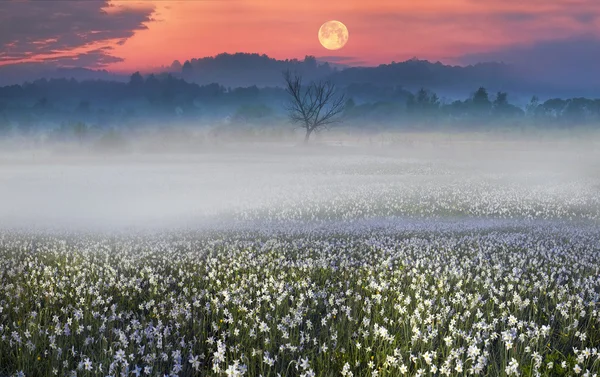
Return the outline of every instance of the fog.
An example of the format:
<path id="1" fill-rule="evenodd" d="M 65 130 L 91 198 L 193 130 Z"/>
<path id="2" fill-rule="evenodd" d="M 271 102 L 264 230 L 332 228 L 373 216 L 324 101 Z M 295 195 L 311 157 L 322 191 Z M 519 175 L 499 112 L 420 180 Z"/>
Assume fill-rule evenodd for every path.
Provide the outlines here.
<path id="1" fill-rule="evenodd" d="M 433 134 L 406 134 L 403 143 L 390 143 L 389 135 L 370 140 L 332 134 L 305 146 L 293 142 L 261 143 L 231 142 L 190 152 L 175 153 L 177 145 L 159 153 L 150 153 L 134 148 L 120 153 L 79 150 L 75 147 L 15 148 L 0 154 L 0 227 L 14 229 L 123 230 L 168 228 L 200 228 L 204 226 L 229 226 L 244 223 L 298 221 L 302 222 L 353 221 L 382 218 L 492 218 L 526 220 L 578 219 L 584 221 L 597 221 L 600 213 L 600 156 L 598 139 L 558 138 L 533 141 L 511 137 L 464 135 L 442 138 Z"/>

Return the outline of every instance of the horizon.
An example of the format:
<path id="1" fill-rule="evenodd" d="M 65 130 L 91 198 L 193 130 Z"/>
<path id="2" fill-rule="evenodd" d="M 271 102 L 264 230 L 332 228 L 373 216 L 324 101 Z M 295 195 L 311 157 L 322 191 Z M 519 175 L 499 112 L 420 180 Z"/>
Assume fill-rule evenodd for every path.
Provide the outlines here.
<path id="1" fill-rule="evenodd" d="M 130 75 L 137 72 L 146 75 L 152 74 L 169 73 L 173 72 L 174 66 L 178 63 L 182 66 L 187 61 L 207 59 L 215 59 L 222 56 L 249 55 L 265 56 L 270 59 L 274 59 L 279 62 L 292 61 L 303 62 L 308 56 L 316 59 L 318 65 L 329 64 L 332 68 L 336 67 L 341 70 L 351 68 L 375 68 L 381 66 L 406 63 L 412 61 L 426 62 L 430 64 L 441 64 L 450 67 L 466 67 L 489 64 L 506 65 L 511 65 L 503 61 L 495 61 L 493 60 L 470 63 L 446 63 L 440 60 L 435 60 L 427 59 L 416 56 L 402 60 L 384 62 L 376 64 L 369 64 L 351 65 L 338 62 L 330 56 L 317 56 L 307 55 L 300 57 L 292 57 L 276 58 L 260 52 L 245 52 L 239 51 L 237 52 L 223 52 L 212 55 L 202 56 L 195 57 L 184 61 L 177 59 L 168 64 L 154 67 L 148 67 L 147 69 L 125 70 L 112 70 L 108 67 L 61 66 L 53 67 L 49 67 L 49 69 L 66 70 L 86 70 L 111 73 L 119 75 Z M 24 66 L 31 63 L 19 63 Z"/>

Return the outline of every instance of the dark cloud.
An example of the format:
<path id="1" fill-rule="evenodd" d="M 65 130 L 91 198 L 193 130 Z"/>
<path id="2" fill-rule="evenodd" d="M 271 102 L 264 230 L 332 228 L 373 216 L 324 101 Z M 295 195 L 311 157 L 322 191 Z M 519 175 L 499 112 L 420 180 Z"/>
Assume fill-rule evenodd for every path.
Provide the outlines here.
<path id="1" fill-rule="evenodd" d="M 369 21 L 360 26 L 362 32 L 367 32 L 374 27 L 388 30 L 392 33 L 399 31 L 410 34 L 416 30 L 441 30 L 443 26 L 447 30 L 454 32 L 483 32 L 491 37 L 491 33 L 503 33 L 499 36 L 509 36 L 517 41 L 520 36 L 527 40 L 543 39 L 545 37 L 563 37 L 598 31 L 596 22 L 600 16 L 600 1 L 576 0 L 572 1 L 568 0 L 555 1 L 549 0 L 531 0 L 527 7 L 517 6 L 523 1 L 505 0 L 491 0 L 485 4 L 489 9 L 482 7 L 466 7 L 448 12 L 430 12 L 421 10 L 402 12 L 384 12 L 376 11 L 364 13 L 362 19 Z M 503 10 L 494 10 L 499 4 L 503 4 Z"/>
<path id="2" fill-rule="evenodd" d="M 534 20 L 540 15 L 527 12 L 503 12 L 502 13 L 494 14 L 486 17 L 500 21 L 513 22 L 524 22 Z"/>
<path id="3" fill-rule="evenodd" d="M 50 63 L 54 63 L 54 65 L 64 67 L 101 67 L 106 65 L 123 61 L 123 59 L 110 54 L 112 47 L 105 47 L 96 49 L 82 53 L 64 56 L 45 58 L 41 60 Z"/>
<path id="4" fill-rule="evenodd" d="M 594 22 L 598 16 L 598 15 L 592 13 L 580 12 L 582 13 L 576 12 L 572 14 L 573 19 L 582 24 L 590 24 Z"/>
<path id="5" fill-rule="evenodd" d="M 447 13 L 441 12 L 434 13 L 430 12 L 410 12 L 402 13 L 388 12 L 384 13 L 378 12 L 370 12 L 363 17 L 373 21 L 387 23 L 388 22 L 400 25 L 409 25 L 413 24 L 432 25 L 432 23 L 440 23 L 460 25 L 467 25 L 476 21 L 512 23 L 511 22 L 519 23 L 539 19 L 542 15 L 530 12 L 508 11 L 488 13 L 475 13 L 469 10 L 464 10 L 464 12 Z"/>
<path id="6" fill-rule="evenodd" d="M 149 7 L 139 8 L 117 8 L 109 5 L 108 0 L 66 1 L 28 0 L 2 0 L 0 6 L 0 61 L 8 61 L 18 59 L 27 59 L 40 55 L 48 55 L 67 54 L 71 51 L 92 46 L 97 50 L 82 53 L 81 60 L 94 63 L 93 57 L 97 58 L 95 65 L 99 65 L 114 61 L 117 57 L 105 56 L 109 50 L 97 47 L 110 41 L 118 40 L 122 44 L 138 30 L 145 29 L 145 22 L 151 21 L 153 9 Z"/>

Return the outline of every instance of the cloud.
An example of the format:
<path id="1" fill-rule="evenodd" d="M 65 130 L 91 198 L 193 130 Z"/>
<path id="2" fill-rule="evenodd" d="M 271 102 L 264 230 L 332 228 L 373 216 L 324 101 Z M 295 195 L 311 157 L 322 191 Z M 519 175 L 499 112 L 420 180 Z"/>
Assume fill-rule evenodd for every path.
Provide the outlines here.
<path id="1" fill-rule="evenodd" d="M 597 69 L 600 58 L 600 38 L 590 34 L 586 34 L 562 39 L 541 41 L 528 44 L 523 44 L 503 47 L 489 52 L 465 54 L 458 59 L 462 64 L 470 64 L 485 61 L 500 61 L 512 65 L 531 78 L 542 81 L 555 82 L 572 86 L 596 86 L 600 84 L 600 79 L 597 74 Z"/>
<path id="2" fill-rule="evenodd" d="M 323 61 L 341 63 L 354 60 L 356 59 L 356 57 L 344 56 L 320 56 L 315 58 L 318 59 L 316 60 Z"/>
<path id="3" fill-rule="evenodd" d="M 513 12 L 505 12 L 491 15 L 487 16 L 488 21 L 489 19 L 502 22 L 525 22 L 534 20 L 540 16 L 534 13 L 522 12 L 515 11 Z"/>
<path id="4" fill-rule="evenodd" d="M 491 0 L 487 1 L 467 0 L 457 1 L 455 6 L 450 6 L 451 2 L 446 0 L 425 0 L 417 3 L 396 2 L 398 9 L 394 9 L 391 4 L 388 12 L 375 8 L 358 15 L 348 11 L 344 19 L 351 31 L 352 55 L 360 55 L 356 51 L 369 51 L 369 56 L 361 56 L 372 62 L 408 59 L 413 56 L 433 60 L 441 59 L 445 62 L 456 62 L 455 58 L 470 53 L 496 50 L 525 43 L 532 44 L 547 40 L 558 40 L 564 38 L 588 34 L 600 37 L 600 1 L 578 0 L 533 0 L 529 1 L 515 0 Z"/>
<path id="5" fill-rule="evenodd" d="M 60 60 L 61 55 L 68 59 L 80 59 L 95 67 L 120 59 L 109 55 L 110 49 L 104 48 L 117 43 L 122 43 L 133 35 L 136 31 L 147 28 L 145 23 L 152 20 L 153 8 L 148 6 L 117 6 L 106 0 L 68 1 L 5 0 L 0 3 L 0 62 L 19 60 L 35 60 L 48 58 Z"/>
<path id="6" fill-rule="evenodd" d="M 43 58 L 42 60 L 48 63 L 52 63 L 57 66 L 64 67 L 99 67 L 123 61 L 123 59 L 109 54 L 113 47 L 104 47 L 92 50 L 81 53 L 64 56 Z"/>
<path id="7" fill-rule="evenodd" d="M 576 12 L 572 14 L 573 19 L 577 21 L 582 24 L 591 24 L 595 22 L 598 17 L 598 15 L 597 14 L 582 12 Z"/>

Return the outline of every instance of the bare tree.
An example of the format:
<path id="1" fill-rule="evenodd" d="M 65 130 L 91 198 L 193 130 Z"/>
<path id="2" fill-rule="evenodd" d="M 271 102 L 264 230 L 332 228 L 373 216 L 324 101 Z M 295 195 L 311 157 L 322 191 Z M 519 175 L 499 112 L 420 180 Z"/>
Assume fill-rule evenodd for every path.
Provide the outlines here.
<path id="1" fill-rule="evenodd" d="M 289 113 L 290 120 L 306 131 L 304 142 L 308 143 L 311 134 L 316 131 L 317 132 L 323 129 L 328 129 L 331 124 L 341 121 L 339 115 L 343 112 L 345 105 L 344 94 L 337 95 L 335 85 L 330 81 L 324 81 L 312 82 L 305 88 L 302 87 L 302 77 L 297 74 L 292 75 L 288 69 L 283 74 L 286 84 L 286 92 L 291 96 L 287 109 Z"/>

